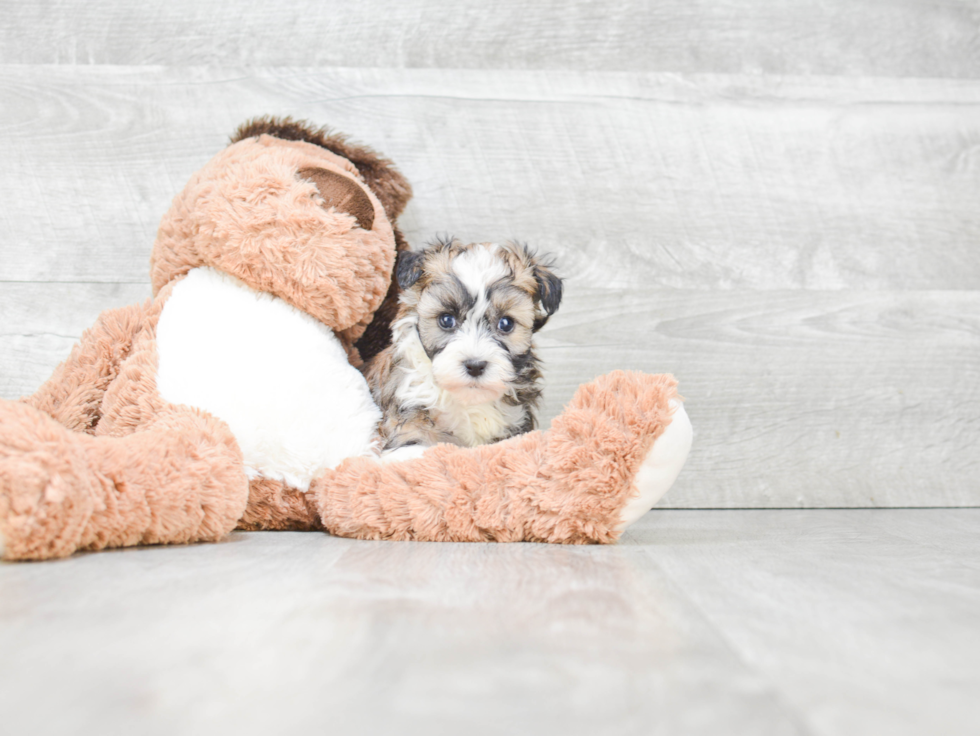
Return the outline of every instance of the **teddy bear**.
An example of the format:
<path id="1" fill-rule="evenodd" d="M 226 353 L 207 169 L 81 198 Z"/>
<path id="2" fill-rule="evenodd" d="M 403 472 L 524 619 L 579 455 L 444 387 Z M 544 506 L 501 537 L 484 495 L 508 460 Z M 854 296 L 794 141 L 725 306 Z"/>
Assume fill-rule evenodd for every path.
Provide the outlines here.
<path id="1" fill-rule="evenodd" d="M 397 253 L 408 248 L 395 222 L 413 192 L 392 162 L 338 134 L 287 119 L 261 118 L 241 126 L 231 143 L 190 179 L 161 222 L 149 262 L 153 297 L 146 302 L 104 312 L 36 393 L 19 401 L 0 401 L 0 545 L 6 560 L 40 560 L 113 547 L 217 541 L 234 530 L 317 530 L 352 538 L 389 540 L 611 543 L 665 493 L 681 469 L 691 444 L 691 427 L 672 376 L 615 371 L 582 386 L 549 429 L 470 449 L 441 443 L 404 456 L 382 457 L 377 450 L 380 415 L 360 369 L 388 344 L 399 291 L 392 275 Z"/>

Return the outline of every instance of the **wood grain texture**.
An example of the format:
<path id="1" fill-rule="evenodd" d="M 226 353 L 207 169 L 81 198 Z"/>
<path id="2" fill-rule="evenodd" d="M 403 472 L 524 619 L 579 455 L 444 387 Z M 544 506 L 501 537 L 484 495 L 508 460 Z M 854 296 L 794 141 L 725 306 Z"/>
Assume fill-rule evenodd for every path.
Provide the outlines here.
<path id="1" fill-rule="evenodd" d="M 724 637 L 737 656 L 772 682 L 789 711 L 801 714 L 800 724 L 809 734 L 975 734 L 978 711 L 980 639 L 976 613 L 980 608 L 980 556 L 976 542 L 980 528 L 980 510 L 941 510 L 653 512 L 628 531 L 629 541 L 648 554 Z"/>
<path id="2" fill-rule="evenodd" d="M 225 144 L 228 133 L 249 116 L 266 113 L 290 114 L 332 124 L 391 155 L 415 186 L 416 196 L 402 220 L 409 239 L 417 245 L 447 230 L 469 241 L 517 237 L 558 255 L 565 274 L 608 286 L 713 289 L 973 289 L 980 283 L 978 186 L 980 182 L 980 81 L 821 79 L 444 70 L 255 70 L 7 67 L 0 68 L 0 152 L 7 164 L 0 172 L 0 260 L 3 280 L 141 282 L 158 220 L 187 178 Z"/>
<path id="3" fill-rule="evenodd" d="M 115 551 L 41 565 L 0 564 L 0 641 L 5 665 L 0 671 L 0 707 L 10 733 L 59 734 L 289 733 L 329 729 L 331 733 L 476 734 L 679 734 L 803 734 L 771 684 L 757 677 L 647 556 L 633 548 L 361 542 L 314 533 L 235 533 L 225 544 Z"/>
<path id="4" fill-rule="evenodd" d="M 655 290 L 611 292 L 570 285 L 564 306 L 541 335 L 546 374 L 546 419 L 556 414 L 580 384 L 610 370 L 629 369 L 677 375 L 695 431 L 694 447 L 687 466 L 662 506 L 684 508 L 917 506 L 980 505 L 980 455 L 980 292 L 706 292 Z"/>
<path id="5" fill-rule="evenodd" d="M 882 4 L 871 1 L 691 0 L 596 2 L 444 0 L 387 0 L 274 4 L 248 0 L 229 6 L 191 0 L 175 0 L 132 3 L 121 0 L 95 0 L 81 4 L 63 0 L 35 3 L 5 1 L 0 7 L 0 62 L 41 64 L 326 66 L 367 67 L 499 68 L 848 75 L 976 78 L 980 71 L 980 10 L 971 0 L 944 0 L 926 3 L 902 0 Z"/>
<path id="6" fill-rule="evenodd" d="M 6 732 L 31 734 L 180 733 L 271 734 L 330 729 L 332 733 L 650 735 L 654 734 L 860 736 L 975 733 L 980 649 L 975 615 L 980 599 L 980 510 L 726 511 L 656 511 L 643 518 L 617 547 L 359 542 L 315 533 L 237 533 L 221 544 L 118 550 L 40 564 L 0 564 L 0 700 Z"/>

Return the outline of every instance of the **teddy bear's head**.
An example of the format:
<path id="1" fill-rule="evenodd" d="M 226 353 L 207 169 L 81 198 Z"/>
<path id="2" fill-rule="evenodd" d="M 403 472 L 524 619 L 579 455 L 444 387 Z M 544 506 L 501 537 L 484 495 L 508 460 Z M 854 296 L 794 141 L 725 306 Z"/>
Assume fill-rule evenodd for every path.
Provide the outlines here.
<path id="1" fill-rule="evenodd" d="M 365 148 L 348 143 L 346 139 L 290 121 L 266 118 L 243 125 L 227 147 L 192 177 L 162 220 L 151 256 L 151 280 L 154 292 L 193 269 L 204 265 L 230 274 L 256 290 L 271 293 L 315 317 L 335 331 L 349 350 L 364 335 L 382 301 L 398 297 L 389 291 L 397 245 L 403 243 L 392 224 L 412 193 L 408 184 L 390 163 Z M 384 340 L 387 325 L 371 325 Z"/>

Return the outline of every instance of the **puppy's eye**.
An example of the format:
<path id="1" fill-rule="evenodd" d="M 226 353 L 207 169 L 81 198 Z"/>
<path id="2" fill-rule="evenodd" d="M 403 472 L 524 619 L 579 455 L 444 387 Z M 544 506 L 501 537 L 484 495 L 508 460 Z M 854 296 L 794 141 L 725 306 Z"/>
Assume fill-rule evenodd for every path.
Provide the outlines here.
<path id="1" fill-rule="evenodd" d="M 438 319 L 438 323 L 441 328 L 445 330 L 449 330 L 453 329 L 456 325 L 456 319 L 453 315 L 447 314 L 442 314 Z"/>
<path id="2" fill-rule="evenodd" d="M 505 333 L 510 333 L 514 328 L 515 324 L 513 319 L 509 317 L 505 316 L 500 318 L 497 327 L 500 332 Z"/>

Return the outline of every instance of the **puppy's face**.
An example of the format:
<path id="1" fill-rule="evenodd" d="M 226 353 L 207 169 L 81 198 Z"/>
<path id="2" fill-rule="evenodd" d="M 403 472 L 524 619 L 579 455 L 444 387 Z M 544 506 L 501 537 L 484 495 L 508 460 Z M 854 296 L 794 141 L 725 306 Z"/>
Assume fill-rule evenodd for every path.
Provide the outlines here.
<path id="1" fill-rule="evenodd" d="M 404 289 L 403 304 L 416 312 L 419 339 L 432 364 L 434 379 L 439 387 L 452 393 L 461 404 L 472 405 L 495 401 L 514 388 L 532 357 L 532 336 L 558 307 L 561 297 L 561 281 L 524 246 L 512 243 L 498 244 L 486 243 L 463 245 L 456 240 L 432 245 L 424 251 L 402 253 L 399 259 L 397 273 L 400 286 Z"/>

